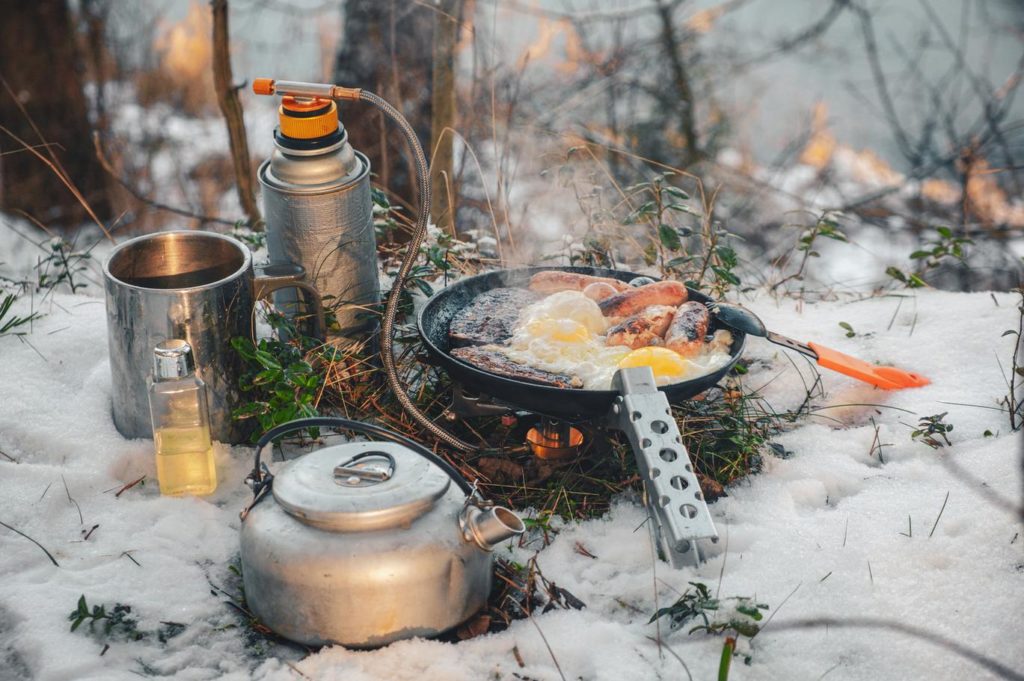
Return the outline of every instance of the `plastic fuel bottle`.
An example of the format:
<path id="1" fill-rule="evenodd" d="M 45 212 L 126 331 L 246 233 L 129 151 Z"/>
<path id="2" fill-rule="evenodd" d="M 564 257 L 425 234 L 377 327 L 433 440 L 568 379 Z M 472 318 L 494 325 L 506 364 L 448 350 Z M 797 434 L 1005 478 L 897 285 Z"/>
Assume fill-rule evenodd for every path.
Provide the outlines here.
<path id="1" fill-rule="evenodd" d="M 212 493 L 217 485 L 215 464 L 213 455 L 205 383 L 195 375 L 193 354 L 190 345 L 183 340 L 169 340 L 156 345 L 154 352 L 154 372 L 149 398 L 156 453 L 157 476 L 161 493 L 165 495 L 203 495 Z"/>

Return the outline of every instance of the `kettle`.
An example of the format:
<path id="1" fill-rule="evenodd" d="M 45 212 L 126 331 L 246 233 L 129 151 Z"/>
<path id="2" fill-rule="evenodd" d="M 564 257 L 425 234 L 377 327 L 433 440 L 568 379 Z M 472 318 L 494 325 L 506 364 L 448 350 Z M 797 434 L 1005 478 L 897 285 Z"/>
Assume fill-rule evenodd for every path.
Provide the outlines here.
<path id="1" fill-rule="evenodd" d="M 466 621 L 486 604 L 492 583 L 492 548 L 525 530 L 522 520 L 511 510 L 485 502 L 455 468 L 419 444 L 385 428 L 335 417 L 316 417 L 291 421 L 266 432 L 257 444 L 251 482 L 255 499 L 241 515 L 240 550 L 244 588 L 248 605 L 261 622 L 281 636 L 308 645 L 340 644 L 347 647 L 369 648 L 416 636 L 433 637 Z M 312 427 L 329 427 L 359 432 L 378 441 L 344 443 L 320 449 L 284 464 L 274 476 L 261 461 L 262 450 L 273 440 L 289 432 Z"/>

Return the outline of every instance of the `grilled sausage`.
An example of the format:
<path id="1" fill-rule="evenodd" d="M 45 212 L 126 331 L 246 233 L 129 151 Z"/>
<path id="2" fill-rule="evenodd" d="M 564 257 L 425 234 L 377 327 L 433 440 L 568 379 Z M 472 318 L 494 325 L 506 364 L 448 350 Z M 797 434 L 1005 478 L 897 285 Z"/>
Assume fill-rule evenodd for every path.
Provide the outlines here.
<path id="1" fill-rule="evenodd" d="M 630 289 L 605 299 L 598 303 L 603 314 L 607 317 L 629 317 L 640 312 L 645 308 L 656 305 L 665 305 L 676 307 L 685 302 L 688 298 L 687 289 L 683 283 L 672 281 L 662 281 Z"/>
<path id="2" fill-rule="evenodd" d="M 613 346 L 624 346 L 634 349 L 647 346 L 664 344 L 663 337 L 669 327 L 675 312 L 674 307 L 657 305 L 649 307 L 637 314 L 627 318 L 609 330 L 606 337 L 606 345 Z"/>
<path id="3" fill-rule="evenodd" d="M 710 315 L 706 306 L 692 300 L 679 306 L 666 333 L 665 340 L 666 347 L 685 357 L 691 357 L 697 354 L 702 348 L 708 331 L 710 320 Z"/>
<path id="4" fill-rule="evenodd" d="M 589 285 L 595 283 L 605 283 L 615 288 L 616 291 L 623 291 L 631 287 L 627 283 L 615 279 L 555 270 L 538 272 L 530 278 L 529 290 L 543 294 L 549 294 L 567 290 L 581 291 Z"/>

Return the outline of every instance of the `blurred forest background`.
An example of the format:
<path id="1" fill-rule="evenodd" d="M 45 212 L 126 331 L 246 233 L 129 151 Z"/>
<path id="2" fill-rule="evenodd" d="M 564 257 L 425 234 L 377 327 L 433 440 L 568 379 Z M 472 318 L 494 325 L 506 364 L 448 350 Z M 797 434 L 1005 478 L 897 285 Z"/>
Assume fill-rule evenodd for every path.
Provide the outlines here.
<path id="1" fill-rule="evenodd" d="M 826 289 L 929 285 L 958 289 L 1017 287 L 1024 246 L 1024 102 L 1018 92 L 1024 67 L 1024 4 L 1016 0 L 250 0 L 33 0 L 1 0 L 5 18 L 0 33 L 0 223 L 35 242 L 59 236 L 87 241 L 173 227 L 261 228 L 254 169 L 272 152 L 277 102 L 252 95 L 248 85 L 259 76 L 370 88 L 400 107 L 416 128 L 432 162 L 434 221 L 450 241 L 472 241 L 481 261 L 520 264 L 557 256 L 579 262 L 656 261 L 658 249 L 685 252 L 688 240 L 718 230 L 737 244 L 727 252 L 746 285 L 805 286 L 812 281 Z M 401 137 L 369 109 L 347 104 L 340 113 L 354 146 L 370 156 L 378 184 L 407 215 L 416 198 Z M 690 197 L 692 210 L 674 218 L 673 231 L 621 250 L 618 235 L 648 216 L 631 187 L 664 173 Z"/>

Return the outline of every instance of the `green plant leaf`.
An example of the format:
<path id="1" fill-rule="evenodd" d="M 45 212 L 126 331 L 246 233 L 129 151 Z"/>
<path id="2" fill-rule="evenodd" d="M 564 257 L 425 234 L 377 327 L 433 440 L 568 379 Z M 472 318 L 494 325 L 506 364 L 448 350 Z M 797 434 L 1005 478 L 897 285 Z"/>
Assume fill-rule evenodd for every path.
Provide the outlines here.
<path id="1" fill-rule="evenodd" d="M 759 621 L 763 619 L 763 615 L 756 605 L 739 604 L 736 609 L 739 612 L 750 617 L 756 621 Z"/>
<path id="2" fill-rule="evenodd" d="M 689 200 L 690 196 L 688 193 L 677 187 L 669 185 L 664 188 L 664 192 L 680 200 Z"/>
<path id="3" fill-rule="evenodd" d="M 670 225 L 661 222 L 658 229 L 659 238 L 663 246 L 672 251 L 676 251 L 681 247 L 681 243 L 679 235 L 675 229 Z"/>
<path id="4" fill-rule="evenodd" d="M 712 266 L 711 268 L 719 280 L 735 286 L 740 284 L 741 280 L 729 270 L 722 267 Z"/>

